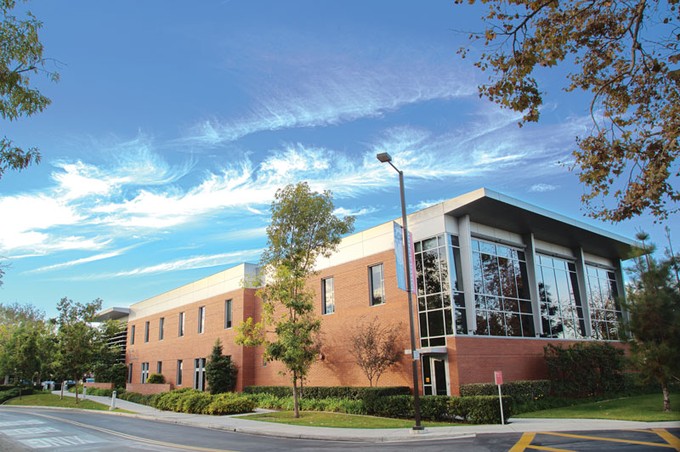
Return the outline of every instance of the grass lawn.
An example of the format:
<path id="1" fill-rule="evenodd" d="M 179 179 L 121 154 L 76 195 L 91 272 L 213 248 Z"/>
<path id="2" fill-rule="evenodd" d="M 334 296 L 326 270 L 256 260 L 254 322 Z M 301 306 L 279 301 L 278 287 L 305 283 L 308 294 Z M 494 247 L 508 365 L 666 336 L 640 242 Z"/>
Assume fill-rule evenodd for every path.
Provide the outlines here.
<path id="1" fill-rule="evenodd" d="M 367 429 L 390 428 L 410 428 L 414 426 L 414 420 L 396 419 L 338 413 L 310 411 L 300 411 L 300 418 L 295 419 L 293 411 L 279 411 L 277 412 L 255 414 L 243 416 L 244 419 L 307 426 L 343 428 L 363 428 Z M 433 422 L 422 422 L 425 427 L 451 426 L 460 424 Z"/>
<path id="2" fill-rule="evenodd" d="M 62 400 L 58 395 L 43 393 L 41 394 L 24 395 L 20 398 L 16 397 L 5 402 L 5 405 L 34 406 L 60 407 L 69 408 L 75 408 L 91 410 L 109 411 L 109 406 L 86 399 L 84 400 L 79 395 L 79 402 L 76 406 L 75 397 L 65 396 Z M 112 410 L 118 412 L 131 413 L 130 411 L 118 409 Z"/>
<path id="3" fill-rule="evenodd" d="M 666 413 L 662 411 L 662 395 L 662 393 L 615 399 L 588 403 L 567 407 L 533 412 L 525 413 L 512 417 L 525 418 L 559 418 L 600 419 L 639 421 L 680 421 L 680 393 L 671 393 L 671 412 Z"/>

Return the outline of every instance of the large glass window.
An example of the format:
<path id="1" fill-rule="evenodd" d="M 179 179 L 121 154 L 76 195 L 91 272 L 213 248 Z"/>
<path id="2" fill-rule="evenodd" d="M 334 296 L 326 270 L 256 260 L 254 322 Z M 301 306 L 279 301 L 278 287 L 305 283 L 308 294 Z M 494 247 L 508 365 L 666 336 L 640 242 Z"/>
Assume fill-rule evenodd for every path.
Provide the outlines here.
<path id="1" fill-rule="evenodd" d="M 552 338 L 580 339 L 586 337 L 584 317 L 578 286 L 575 264 L 560 258 L 537 254 L 537 264 L 536 275 L 538 284 L 541 318 L 543 332 L 542 336 Z"/>
<path id="2" fill-rule="evenodd" d="M 445 336 L 453 334 L 453 321 L 451 301 L 452 294 L 449 283 L 449 274 L 448 253 L 444 234 L 414 244 L 415 252 L 415 266 L 418 302 L 419 322 L 419 328 L 422 347 L 445 345 Z"/>
<path id="3" fill-rule="evenodd" d="M 616 277 L 614 271 L 589 265 L 586 265 L 586 271 L 588 290 L 588 300 L 590 312 L 592 328 L 592 334 L 594 338 L 606 340 L 620 340 L 619 323 L 621 316 L 621 310 L 617 300 L 618 294 Z"/>
<path id="4" fill-rule="evenodd" d="M 334 313 L 335 309 L 334 298 L 334 281 L 332 277 L 330 278 L 326 278 L 321 280 L 322 288 L 321 286 L 322 296 L 322 314 L 330 314 Z"/>
<path id="5" fill-rule="evenodd" d="M 226 330 L 227 329 L 232 328 L 232 320 L 233 322 L 232 313 L 232 300 L 230 299 L 225 301 L 225 322 L 224 326 Z"/>
<path id="6" fill-rule="evenodd" d="M 474 287 L 477 324 L 477 334 L 495 336 L 513 336 L 534 337 L 535 333 L 530 296 L 529 296 L 527 272 L 525 256 L 522 250 L 499 244 L 476 239 L 472 239 L 473 255 Z"/>
<path id="7" fill-rule="evenodd" d="M 384 278 L 383 273 L 383 264 L 373 266 L 369 267 L 370 303 L 372 306 L 381 304 L 385 302 Z"/>

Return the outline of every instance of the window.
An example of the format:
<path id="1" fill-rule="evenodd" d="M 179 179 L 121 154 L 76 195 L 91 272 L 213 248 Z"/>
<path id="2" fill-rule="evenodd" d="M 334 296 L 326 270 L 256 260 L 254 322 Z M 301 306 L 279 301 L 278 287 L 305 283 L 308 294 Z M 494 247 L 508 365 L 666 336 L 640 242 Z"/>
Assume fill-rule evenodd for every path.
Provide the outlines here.
<path id="1" fill-rule="evenodd" d="M 146 320 L 145 325 L 144 338 L 144 342 L 149 342 L 149 336 L 150 322 Z"/>
<path id="2" fill-rule="evenodd" d="M 369 267 L 370 301 L 371 306 L 382 304 L 385 302 L 384 280 L 383 275 L 383 264 L 373 266 Z"/>
<path id="3" fill-rule="evenodd" d="M 205 370 L 206 358 L 195 358 L 194 384 L 194 388 L 203 391 L 205 388 Z"/>
<path id="4" fill-rule="evenodd" d="M 164 338 L 164 317 L 161 317 L 159 320 L 159 340 L 163 340 Z"/>
<path id="5" fill-rule="evenodd" d="M 128 376 L 127 381 L 128 383 L 132 383 L 133 379 L 133 365 L 131 362 L 128 366 Z"/>
<path id="6" fill-rule="evenodd" d="M 472 239 L 475 305 L 477 321 L 477 335 L 504 336 L 534 337 L 535 333 L 531 301 L 529 295 L 527 269 L 524 251 L 496 243 Z"/>
<path id="7" fill-rule="evenodd" d="M 176 381 L 176 385 L 180 386 L 182 385 L 183 369 L 183 361 L 181 360 L 177 360 L 177 368 Z"/>
<path id="8" fill-rule="evenodd" d="M 440 235 L 415 243 L 415 268 L 418 303 L 420 340 L 422 347 L 439 346 L 447 344 L 445 336 L 454 334 L 454 313 L 456 333 L 467 333 L 467 326 L 465 316 L 464 296 L 459 286 L 462 280 L 456 272 L 459 267 L 454 264 L 460 261 L 460 251 L 454 236 L 451 245 L 447 246 L 445 235 Z M 450 287 L 449 278 L 453 279 L 454 287 Z M 456 306 L 451 306 L 453 298 Z M 452 274 L 449 276 L 449 268 Z"/>
<path id="9" fill-rule="evenodd" d="M 540 303 L 540 310 L 543 333 L 542 337 L 574 339 L 581 339 L 586 337 L 584 315 L 579 292 L 575 264 L 560 258 L 537 254 L 537 264 L 536 273 Z"/>
<path id="10" fill-rule="evenodd" d="M 616 277 L 614 271 L 589 265 L 586 265 L 586 274 L 588 290 L 588 301 L 590 310 L 592 330 L 593 337 L 597 339 L 610 340 L 616 340 L 620 339 L 619 326 L 619 321 L 621 317 L 621 310 L 617 301 L 618 293 Z"/>
<path id="11" fill-rule="evenodd" d="M 147 380 L 149 375 L 149 363 L 144 361 L 141 365 L 141 383 L 146 383 Z"/>
<path id="12" fill-rule="evenodd" d="M 205 318 L 205 306 L 201 306 L 203 307 L 199 307 L 198 314 L 198 332 L 199 334 L 204 332 Z"/>
<path id="13" fill-rule="evenodd" d="M 178 336 L 184 336 L 185 326 L 185 315 L 184 311 L 179 313 L 178 332 Z"/>
<path id="14" fill-rule="evenodd" d="M 162 374 L 162 361 L 157 361 L 157 366 L 156 373 L 158 374 Z"/>
<path id="15" fill-rule="evenodd" d="M 332 277 L 326 278 L 321 280 L 322 286 L 322 314 L 330 314 L 334 313 L 335 309 L 334 298 L 334 281 Z"/>
<path id="16" fill-rule="evenodd" d="M 135 337 L 135 331 L 136 327 L 135 325 L 131 325 L 130 330 L 130 345 L 134 345 Z"/>
<path id="17" fill-rule="evenodd" d="M 232 328 L 232 300 L 231 299 L 225 301 L 225 311 L 224 328 L 227 329 Z"/>

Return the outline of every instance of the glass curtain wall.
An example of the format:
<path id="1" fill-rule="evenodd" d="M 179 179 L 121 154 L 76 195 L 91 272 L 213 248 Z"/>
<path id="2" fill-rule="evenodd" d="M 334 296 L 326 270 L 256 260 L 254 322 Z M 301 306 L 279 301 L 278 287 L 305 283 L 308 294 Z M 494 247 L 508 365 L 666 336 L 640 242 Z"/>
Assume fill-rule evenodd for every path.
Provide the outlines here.
<path id="1" fill-rule="evenodd" d="M 527 269 L 524 251 L 503 245 L 473 238 L 472 242 L 473 254 L 474 288 L 478 335 L 531 337 L 535 336 L 531 302 L 528 287 Z"/>
<path id="2" fill-rule="evenodd" d="M 601 268 L 590 265 L 586 265 L 586 274 L 588 290 L 588 299 L 590 311 L 592 328 L 592 334 L 594 339 L 610 340 L 620 340 L 619 323 L 622 315 L 620 306 L 617 301 L 618 293 L 616 278 L 614 271 Z"/>
<path id="3" fill-rule="evenodd" d="M 542 326 L 543 330 L 542 337 L 553 338 L 581 339 L 586 337 L 584 315 L 581 298 L 578 289 L 577 277 L 575 264 L 560 258 L 537 254 L 537 265 L 536 274 L 538 285 Z"/>

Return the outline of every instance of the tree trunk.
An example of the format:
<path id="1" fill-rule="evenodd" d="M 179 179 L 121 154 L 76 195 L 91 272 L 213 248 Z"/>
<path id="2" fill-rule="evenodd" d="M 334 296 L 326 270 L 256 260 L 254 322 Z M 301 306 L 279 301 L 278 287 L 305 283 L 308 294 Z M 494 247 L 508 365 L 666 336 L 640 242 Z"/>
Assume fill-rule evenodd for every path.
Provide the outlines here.
<path id="1" fill-rule="evenodd" d="M 662 382 L 663 403 L 663 411 L 666 412 L 670 412 L 671 410 L 670 399 L 670 395 L 668 387 L 668 385 L 664 382 L 663 384 Z"/>
<path id="2" fill-rule="evenodd" d="M 297 373 L 293 372 L 293 388 L 294 410 L 294 415 L 295 419 L 300 417 L 299 410 L 299 398 L 297 384 Z"/>
<path id="3" fill-rule="evenodd" d="M 75 402 L 77 406 L 79 402 L 78 393 L 78 382 L 76 379 L 75 390 Z"/>

